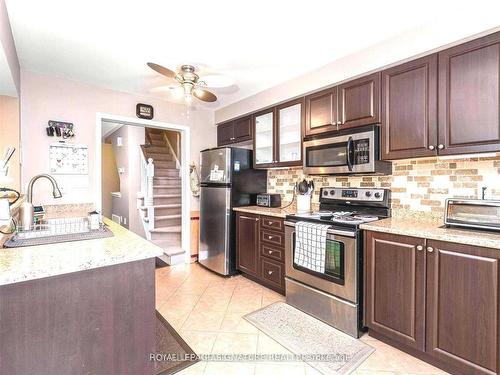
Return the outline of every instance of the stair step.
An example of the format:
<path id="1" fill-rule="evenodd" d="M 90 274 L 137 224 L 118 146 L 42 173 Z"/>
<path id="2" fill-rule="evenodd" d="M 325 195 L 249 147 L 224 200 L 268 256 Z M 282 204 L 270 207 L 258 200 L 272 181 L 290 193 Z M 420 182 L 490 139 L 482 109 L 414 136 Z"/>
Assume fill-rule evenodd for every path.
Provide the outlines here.
<path id="1" fill-rule="evenodd" d="M 167 219 L 180 218 L 183 216 L 179 214 L 174 214 L 172 215 L 158 215 L 160 216 L 155 215 L 155 220 L 162 220 Z"/>
<path id="2" fill-rule="evenodd" d="M 179 177 L 179 170 L 177 169 L 173 169 L 173 168 L 171 169 L 155 169 L 155 177 Z"/>
<path id="3" fill-rule="evenodd" d="M 164 153 L 166 154 L 160 153 L 155 153 L 149 152 L 146 148 L 145 150 L 146 158 L 152 158 L 153 160 L 153 162 L 164 161 L 172 161 L 173 159 L 172 155 L 170 154 Z"/>
<path id="4" fill-rule="evenodd" d="M 181 204 L 168 204 L 166 205 L 161 205 L 155 206 L 155 207 L 154 211 L 156 216 L 160 216 L 175 215 L 181 214 L 182 211 Z"/>
<path id="5" fill-rule="evenodd" d="M 175 176 L 156 176 L 154 177 L 154 181 L 158 182 L 158 184 L 162 183 L 169 180 L 171 181 L 174 180 L 179 180 L 180 182 L 180 177 L 178 174 Z M 179 170 L 175 170 L 178 172 L 179 172 Z"/>
<path id="6" fill-rule="evenodd" d="M 172 158 L 172 160 L 165 161 L 167 160 L 153 161 L 156 169 L 175 169 L 176 167 L 176 163 Z"/>
<path id="7" fill-rule="evenodd" d="M 170 227 L 165 227 L 155 228 L 149 231 L 152 233 L 181 233 L 181 226 L 174 226 Z"/>
<path id="8" fill-rule="evenodd" d="M 180 214 L 166 215 L 162 215 L 160 216 L 155 214 L 154 221 L 155 219 L 155 228 L 161 228 L 168 227 L 177 226 L 181 225 L 182 215 Z"/>
<path id="9" fill-rule="evenodd" d="M 170 154 L 170 151 L 168 147 L 164 146 L 146 145 L 144 149 L 149 154 Z"/>
<path id="10" fill-rule="evenodd" d="M 161 240 L 168 241 L 171 243 L 180 243 L 181 239 L 181 226 L 171 226 L 173 227 L 168 227 L 156 228 L 150 231 L 152 240 Z"/>
<path id="11" fill-rule="evenodd" d="M 174 178 L 176 177 L 166 177 L 165 179 L 159 180 L 154 180 L 154 183 L 153 188 L 172 187 L 181 187 L 181 181 L 180 177 Z"/>
<path id="12" fill-rule="evenodd" d="M 161 186 L 153 187 L 153 191 L 155 195 L 180 195 L 181 193 L 181 187 L 182 186 L 179 185 L 175 186 Z"/>
<path id="13" fill-rule="evenodd" d="M 153 196 L 153 203 L 156 207 L 156 205 L 161 205 L 166 204 L 164 205 L 175 204 L 180 204 L 181 202 L 181 195 L 179 194 L 167 194 L 163 195 L 159 195 Z"/>
<path id="14" fill-rule="evenodd" d="M 175 255 L 185 253 L 185 251 L 181 248 L 180 244 L 173 243 L 169 241 L 163 240 L 154 240 L 156 241 L 152 241 L 155 245 L 163 249 L 166 254 L 171 255 Z"/>

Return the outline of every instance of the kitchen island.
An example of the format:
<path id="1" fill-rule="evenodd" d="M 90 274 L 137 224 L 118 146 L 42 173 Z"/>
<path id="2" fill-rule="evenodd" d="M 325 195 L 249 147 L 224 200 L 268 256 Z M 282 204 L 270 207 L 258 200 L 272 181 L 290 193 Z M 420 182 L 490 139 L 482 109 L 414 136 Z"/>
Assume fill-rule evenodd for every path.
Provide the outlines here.
<path id="1" fill-rule="evenodd" d="M 153 374 L 153 367 L 148 354 L 155 351 L 155 257 L 162 255 L 162 250 L 151 243 L 109 220 L 104 220 L 115 236 L 109 238 L 0 250 L 0 373 L 13 375 L 24 374 Z"/>

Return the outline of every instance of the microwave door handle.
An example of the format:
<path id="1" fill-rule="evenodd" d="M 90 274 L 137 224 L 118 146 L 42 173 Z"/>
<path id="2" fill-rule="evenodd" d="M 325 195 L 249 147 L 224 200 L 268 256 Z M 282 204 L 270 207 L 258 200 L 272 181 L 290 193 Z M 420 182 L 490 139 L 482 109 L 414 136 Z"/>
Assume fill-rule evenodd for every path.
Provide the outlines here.
<path id="1" fill-rule="evenodd" d="M 352 157 L 353 155 L 353 140 L 350 136 L 347 142 L 347 164 L 349 171 L 352 171 L 353 167 Z"/>

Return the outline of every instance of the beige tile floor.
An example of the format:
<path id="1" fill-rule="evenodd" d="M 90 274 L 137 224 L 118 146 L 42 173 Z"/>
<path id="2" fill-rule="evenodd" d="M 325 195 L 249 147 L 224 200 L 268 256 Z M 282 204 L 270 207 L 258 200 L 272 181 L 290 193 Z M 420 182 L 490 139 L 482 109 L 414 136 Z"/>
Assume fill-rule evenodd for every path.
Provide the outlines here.
<path id="1" fill-rule="evenodd" d="M 234 353 L 279 354 L 291 354 L 288 350 L 241 318 L 246 314 L 277 301 L 284 301 L 284 297 L 241 276 L 226 278 L 221 277 L 196 264 L 190 264 L 161 268 L 156 271 L 156 307 L 197 354 L 230 354 Z M 445 374 L 447 373 L 366 335 L 360 339 L 377 349 L 353 374 L 359 375 L 424 374 Z M 263 374 L 282 375 L 321 375 L 318 371 L 303 362 L 295 362 L 279 363 L 199 362 L 178 373 L 182 375 L 203 374 L 216 374 L 259 375 Z"/>

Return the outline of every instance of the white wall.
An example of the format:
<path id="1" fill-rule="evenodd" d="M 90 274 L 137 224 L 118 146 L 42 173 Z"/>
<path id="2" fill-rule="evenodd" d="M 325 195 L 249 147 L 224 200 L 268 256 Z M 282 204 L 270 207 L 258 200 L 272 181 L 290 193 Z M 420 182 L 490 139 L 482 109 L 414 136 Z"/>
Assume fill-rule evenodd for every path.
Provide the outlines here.
<path id="1" fill-rule="evenodd" d="M 48 120 L 74 122 L 76 135 L 71 142 L 89 145 L 89 171 L 88 186 L 73 189 L 61 199 L 52 200 L 50 185 L 41 179 L 35 187 L 34 201 L 41 203 L 94 202 L 94 179 L 96 132 L 96 116 L 98 112 L 135 118 L 136 104 L 140 102 L 153 105 L 155 112 L 154 121 L 166 122 L 190 126 L 192 139 L 190 159 L 198 163 L 200 149 L 216 146 L 216 132 L 212 111 L 192 109 L 187 116 L 185 106 L 164 101 L 100 88 L 82 83 L 22 70 L 21 75 L 21 128 L 22 158 L 21 179 L 23 189 L 33 175 L 48 172 L 49 166 L 48 148 L 50 144 L 58 140 L 54 137 L 47 137 L 45 131 Z M 198 200 L 193 198 L 191 203 L 193 211 L 198 208 Z M 183 167 L 188 168 L 188 162 Z"/>
<path id="2" fill-rule="evenodd" d="M 276 104 L 312 91 L 317 91 L 322 88 L 389 66 L 426 54 L 449 45 L 454 44 L 496 31 L 500 31 L 500 20 L 496 12 L 488 13 L 488 9 L 481 9 L 482 17 L 471 17 L 455 15 L 450 9 L 450 19 L 437 21 L 424 27 L 409 31 L 396 37 L 337 60 L 325 66 L 261 92 L 220 109 L 215 112 L 215 122 L 219 123 L 229 119 L 249 113 L 270 105 Z M 342 34 L 336 34 L 332 31 L 332 37 L 342 37 Z M 329 47 L 325 39 L 325 48 Z"/>

